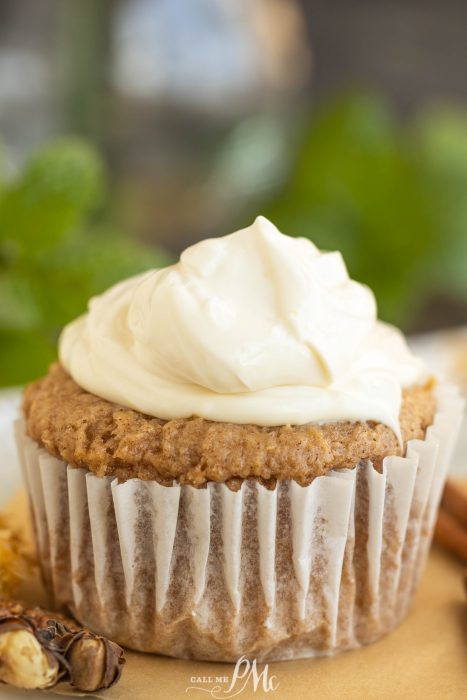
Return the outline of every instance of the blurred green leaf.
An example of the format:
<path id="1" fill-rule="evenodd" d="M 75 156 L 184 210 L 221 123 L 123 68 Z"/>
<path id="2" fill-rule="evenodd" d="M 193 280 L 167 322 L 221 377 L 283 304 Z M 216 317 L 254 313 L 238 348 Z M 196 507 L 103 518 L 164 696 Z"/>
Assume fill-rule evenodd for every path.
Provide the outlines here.
<path id="1" fill-rule="evenodd" d="M 265 212 L 284 232 L 310 237 L 320 248 L 342 250 L 352 277 L 369 284 L 375 292 L 379 304 L 381 317 L 407 328 L 424 300 L 436 293 L 467 297 L 467 110 L 458 108 L 429 108 L 406 124 L 396 119 L 387 103 L 378 97 L 366 94 L 351 94 L 329 101 L 317 109 L 304 129 L 294 164 L 286 184 L 266 205 Z"/>
<path id="2" fill-rule="evenodd" d="M 4 149 L 2 144 L 0 142 L 0 200 L 1 200 L 3 193 L 5 182 L 4 180 L 5 176 L 5 164 Z"/>
<path id="3" fill-rule="evenodd" d="M 429 208 L 438 233 L 436 245 L 427 251 L 431 260 L 431 282 L 434 287 L 455 295 L 467 295 L 467 109 L 437 106 L 422 113 L 414 123 L 414 136 L 424 184 L 429 194 Z"/>
<path id="4" fill-rule="evenodd" d="M 0 204 L 0 240 L 12 239 L 16 241 L 23 256 L 30 257 L 62 240 L 82 222 L 86 215 L 100 204 L 103 194 L 103 167 L 100 159 L 95 151 L 85 143 L 72 139 L 65 139 L 43 149 L 30 161 L 19 180 L 5 193 Z"/>
<path id="5" fill-rule="evenodd" d="M 11 333 L 0 331 L 0 386 L 17 386 L 43 374 L 48 365 L 56 358 L 56 339 L 40 331 L 22 332 Z"/>
<path id="6" fill-rule="evenodd" d="M 42 315 L 29 280 L 23 275 L 10 271 L 0 271 L 0 331 L 23 330 L 35 328 L 39 327 L 42 319 Z"/>
<path id="7" fill-rule="evenodd" d="M 139 244 L 108 228 L 90 229 L 81 236 L 55 248 L 53 252 L 43 261 L 43 270 L 48 280 L 48 284 L 42 288 L 42 299 L 41 306 L 45 311 L 48 323 L 62 325 L 74 317 L 84 312 L 90 297 L 103 291 L 113 284 L 124 278 L 151 268 L 165 266 L 171 262 L 169 256 L 162 251 Z"/>
<path id="8" fill-rule="evenodd" d="M 0 199 L 0 384 L 19 384 L 45 373 L 48 364 L 56 355 L 56 344 L 61 327 L 86 310 L 88 299 L 122 278 L 170 262 L 166 253 L 143 245 L 108 226 L 102 219 L 101 207 L 105 190 L 105 170 L 98 154 L 86 143 L 73 139 L 64 139 L 43 149 L 27 164 L 17 180 L 5 183 L 3 195 Z"/>
<path id="9" fill-rule="evenodd" d="M 467 184 L 467 110 L 448 106 L 438 106 L 422 112 L 417 118 L 414 125 L 414 132 L 417 144 L 420 149 L 426 164 L 430 168 L 431 172 L 439 177 L 446 178 L 453 183 Z"/>
<path id="10" fill-rule="evenodd" d="M 270 205 L 266 213 L 283 231 L 310 237 L 321 249 L 341 249 L 353 277 L 370 285 L 377 295 L 382 317 L 395 322 L 407 322 L 416 305 L 422 290 L 425 270 L 424 260 L 420 253 L 420 233 L 426 246 L 430 246 L 434 237 L 433 221 L 427 208 L 427 193 L 421 184 L 416 160 L 412 154 L 404 133 L 385 102 L 377 98 L 355 95 L 328 103 L 317 113 L 303 139 L 295 167 L 285 188 Z"/>

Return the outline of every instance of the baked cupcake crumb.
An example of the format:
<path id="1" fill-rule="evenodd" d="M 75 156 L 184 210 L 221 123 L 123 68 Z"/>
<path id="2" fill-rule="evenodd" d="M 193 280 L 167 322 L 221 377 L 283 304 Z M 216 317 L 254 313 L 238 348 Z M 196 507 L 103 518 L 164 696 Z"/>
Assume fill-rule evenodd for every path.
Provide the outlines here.
<path id="1" fill-rule="evenodd" d="M 111 476 L 123 481 L 133 478 L 156 481 L 166 485 L 176 482 L 201 487 L 210 482 L 226 483 L 231 489 L 238 489 L 244 479 L 255 478 L 272 488 L 277 480 L 292 479 L 302 485 L 307 485 L 317 476 L 323 475 L 331 469 L 352 468 L 361 460 L 370 460 L 379 469 L 385 456 L 404 454 L 407 440 L 424 438 L 428 426 L 432 424 L 436 407 L 433 382 L 404 389 L 400 420 L 403 445 L 402 449 L 393 431 L 382 423 L 346 421 L 295 426 L 260 427 L 255 425 L 215 422 L 196 417 L 164 421 L 105 400 L 80 388 L 60 364 L 54 364 L 47 376 L 30 385 L 25 392 L 23 406 L 29 436 L 52 454 L 75 466 L 90 470 L 99 476 Z"/>

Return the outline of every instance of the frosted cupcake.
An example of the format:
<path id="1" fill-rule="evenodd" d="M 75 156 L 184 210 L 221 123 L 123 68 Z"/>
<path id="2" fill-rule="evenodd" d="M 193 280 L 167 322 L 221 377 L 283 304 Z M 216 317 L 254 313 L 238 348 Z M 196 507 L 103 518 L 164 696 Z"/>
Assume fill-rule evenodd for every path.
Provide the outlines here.
<path id="1" fill-rule="evenodd" d="M 372 291 L 349 279 L 341 254 L 320 252 L 309 240 L 286 237 L 261 216 L 250 228 L 187 248 L 176 265 L 128 279 L 90 302 L 88 313 L 65 328 L 60 340 L 60 362 L 24 393 L 24 418 L 16 428 L 30 498 L 43 577 L 57 604 L 69 608 L 80 622 L 132 648 L 184 658 L 234 661 L 241 655 L 263 660 L 325 655 L 371 642 L 390 631 L 406 615 L 425 561 L 447 466 L 461 418 L 462 403 L 454 389 L 429 379 L 422 362 L 411 354 L 400 332 L 378 321 Z"/>

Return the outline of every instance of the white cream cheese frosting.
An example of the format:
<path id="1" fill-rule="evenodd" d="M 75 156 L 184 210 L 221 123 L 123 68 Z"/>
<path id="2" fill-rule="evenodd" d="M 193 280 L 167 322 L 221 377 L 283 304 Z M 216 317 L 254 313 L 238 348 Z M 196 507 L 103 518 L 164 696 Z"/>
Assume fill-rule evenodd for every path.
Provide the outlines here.
<path id="1" fill-rule="evenodd" d="M 320 252 L 308 239 L 286 237 L 266 218 L 260 216 L 250 227 L 220 238 L 203 241 L 185 250 L 177 264 L 127 279 L 90 301 L 88 312 L 67 326 L 60 337 L 59 360 L 81 387 L 108 400 L 163 419 L 186 418 L 194 415 L 213 420 L 268 426 L 344 420 L 373 420 L 390 426 L 398 436 L 402 388 L 421 382 L 426 377 L 423 362 L 411 354 L 400 331 L 377 320 L 375 297 L 368 288 L 350 279 L 340 252 Z"/>

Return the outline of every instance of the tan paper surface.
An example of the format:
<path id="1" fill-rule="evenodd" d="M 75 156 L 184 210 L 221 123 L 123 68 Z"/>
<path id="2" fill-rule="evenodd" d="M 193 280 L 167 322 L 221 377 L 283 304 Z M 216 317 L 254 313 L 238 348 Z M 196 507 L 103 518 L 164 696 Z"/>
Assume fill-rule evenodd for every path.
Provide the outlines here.
<path id="1" fill-rule="evenodd" d="M 277 689 L 264 693 L 262 676 L 255 692 L 253 675 L 242 677 L 228 693 L 234 670 L 233 665 L 178 660 L 130 652 L 126 653 L 127 662 L 120 684 L 100 695 L 111 700 L 170 700 L 178 698 L 223 698 L 236 697 L 242 700 L 267 697 L 272 700 L 305 699 L 386 700 L 418 698 L 452 700 L 467 698 L 467 602 L 462 583 L 462 565 L 435 547 L 432 552 L 411 614 L 395 632 L 375 644 L 331 658 L 298 660 L 269 664 L 268 679 Z M 20 493 L 8 509 L 20 527 L 27 527 L 25 495 Z M 30 603 L 45 603 L 44 595 L 35 583 L 24 587 L 23 596 Z M 71 694 L 68 687 L 62 686 L 58 692 Z M 216 678 L 227 679 L 227 682 L 216 682 Z M 265 666 L 258 666 L 259 674 Z M 217 685 L 217 692 L 210 692 Z"/>

